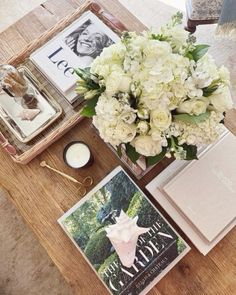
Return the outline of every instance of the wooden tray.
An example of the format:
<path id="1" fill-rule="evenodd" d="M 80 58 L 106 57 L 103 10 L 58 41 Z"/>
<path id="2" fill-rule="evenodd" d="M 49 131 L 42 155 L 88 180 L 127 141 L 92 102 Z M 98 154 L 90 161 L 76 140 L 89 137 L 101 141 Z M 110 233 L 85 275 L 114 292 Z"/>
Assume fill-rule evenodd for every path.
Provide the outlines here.
<path id="1" fill-rule="evenodd" d="M 26 164 L 43 151 L 62 136 L 74 126 L 82 120 L 82 116 L 80 115 L 81 105 L 75 108 L 70 105 L 60 93 L 37 69 L 29 59 L 29 57 L 34 51 L 42 46 L 53 37 L 63 30 L 74 21 L 82 14 L 86 11 L 89 10 L 95 14 L 107 25 L 119 35 L 127 28 L 122 23 L 102 7 L 98 2 L 87 1 L 73 13 L 59 21 L 56 25 L 42 34 L 39 38 L 28 44 L 19 55 L 15 56 L 8 61 L 8 63 L 16 67 L 23 65 L 31 71 L 42 85 L 57 101 L 61 106 L 63 110 L 62 116 L 34 139 L 28 143 L 22 143 L 12 134 L 2 121 L 0 121 L 0 143 L 6 151 L 12 158 L 16 162 L 22 164 Z"/>

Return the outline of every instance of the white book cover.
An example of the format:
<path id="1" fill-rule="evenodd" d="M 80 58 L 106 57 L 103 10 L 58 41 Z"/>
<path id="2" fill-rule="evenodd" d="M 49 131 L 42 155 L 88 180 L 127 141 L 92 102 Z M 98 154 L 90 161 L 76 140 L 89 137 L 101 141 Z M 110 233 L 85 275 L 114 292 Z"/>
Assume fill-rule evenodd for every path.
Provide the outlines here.
<path id="1" fill-rule="evenodd" d="M 107 47 L 119 40 L 119 36 L 115 33 L 94 14 L 90 11 L 83 14 L 68 27 L 43 46 L 34 52 L 30 57 L 33 62 L 51 81 L 64 95 L 70 97 L 69 100 L 73 100 L 73 95 L 70 93 L 74 93 L 77 77 L 74 69 L 79 68 L 84 68 L 89 67 L 94 59 L 102 52 L 103 48 Z"/>

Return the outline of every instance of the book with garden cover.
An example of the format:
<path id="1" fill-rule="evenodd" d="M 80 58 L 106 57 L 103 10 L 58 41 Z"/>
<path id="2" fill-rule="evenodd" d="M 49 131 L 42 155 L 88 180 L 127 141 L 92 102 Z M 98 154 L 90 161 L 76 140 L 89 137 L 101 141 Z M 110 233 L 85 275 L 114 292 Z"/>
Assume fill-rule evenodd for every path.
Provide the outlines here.
<path id="1" fill-rule="evenodd" d="M 88 262 L 99 277 L 109 292 L 114 295 L 132 295 L 145 294 L 187 253 L 190 249 L 186 243 L 175 231 L 121 167 L 117 167 L 80 201 L 58 220 L 59 223 Z"/>

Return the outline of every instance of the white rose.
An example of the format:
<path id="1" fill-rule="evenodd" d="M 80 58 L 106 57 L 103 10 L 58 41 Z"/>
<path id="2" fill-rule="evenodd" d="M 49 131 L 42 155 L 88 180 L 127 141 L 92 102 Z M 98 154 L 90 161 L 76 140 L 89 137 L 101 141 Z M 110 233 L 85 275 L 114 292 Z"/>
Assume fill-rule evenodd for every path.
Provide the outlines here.
<path id="1" fill-rule="evenodd" d="M 131 143 L 139 154 L 146 156 L 154 156 L 159 154 L 162 150 L 161 142 L 157 141 L 154 141 L 151 136 L 145 135 L 140 135 L 136 137 Z"/>
<path id="2" fill-rule="evenodd" d="M 156 141 L 161 141 L 162 139 L 161 133 L 160 130 L 152 129 L 150 130 L 150 134 L 153 140 Z"/>
<path id="3" fill-rule="evenodd" d="M 136 115 L 133 109 L 131 108 L 127 110 L 124 110 L 120 116 L 120 119 L 124 121 L 126 123 L 130 124 L 134 123 L 135 119 L 136 119 Z"/>
<path id="4" fill-rule="evenodd" d="M 218 111 L 223 112 L 227 110 L 232 108 L 233 107 L 233 103 L 230 91 L 228 87 L 224 87 L 221 91 L 217 93 L 217 91 L 214 93 L 209 97 L 210 101 L 214 108 Z"/>
<path id="5" fill-rule="evenodd" d="M 106 85 L 106 93 L 111 96 L 117 93 L 118 92 L 129 92 L 130 90 L 131 78 L 123 72 L 121 71 L 113 71 L 107 78 L 105 85 Z"/>
<path id="6" fill-rule="evenodd" d="M 144 121 L 140 121 L 137 125 L 137 132 L 141 134 L 145 134 L 147 133 L 149 129 L 149 125 L 148 122 Z"/>
<path id="7" fill-rule="evenodd" d="M 171 117 L 171 113 L 167 110 L 163 108 L 163 109 L 160 108 L 152 111 L 151 110 L 150 119 L 150 123 L 151 127 L 155 129 L 155 128 L 160 130 L 163 131 L 167 129 L 170 126 L 172 118 Z"/>
<path id="8" fill-rule="evenodd" d="M 177 112 L 180 113 L 186 113 L 192 115 L 199 115 L 206 112 L 207 108 L 209 104 L 209 102 L 207 98 L 203 99 L 189 100 L 184 102 L 177 108 Z"/>
<path id="9" fill-rule="evenodd" d="M 115 136 L 122 142 L 127 143 L 133 140 L 136 134 L 136 128 L 135 124 L 127 124 L 121 121 L 119 122 L 118 123 L 116 127 L 115 134 Z"/>

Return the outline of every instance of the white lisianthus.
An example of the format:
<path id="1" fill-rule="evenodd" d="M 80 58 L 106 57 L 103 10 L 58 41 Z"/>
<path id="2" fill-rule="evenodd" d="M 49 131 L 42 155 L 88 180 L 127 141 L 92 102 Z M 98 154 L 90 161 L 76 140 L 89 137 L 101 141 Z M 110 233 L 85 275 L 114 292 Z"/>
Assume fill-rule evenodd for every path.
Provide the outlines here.
<path id="1" fill-rule="evenodd" d="M 139 107 L 137 114 L 140 119 L 149 119 L 150 112 L 147 108 L 141 107 L 140 109 Z"/>
<path id="2" fill-rule="evenodd" d="M 230 91 L 228 87 L 225 87 L 219 91 L 217 91 L 214 93 L 209 97 L 210 101 L 210 102 L 216 110 L 220 112 L 224 112 L 232 108 L 233 107 L 233 103 Z"/>
<path id="3" fill-rule="evenodd" d="M 168 109 L 161 108 L 151 111 L 150 118 L 150 122 L 151 128 L 157 129 L 163 131 L 167 129 L 170 126 L 172 119 L 170 111 Z"/>
<path id="4" fill-rule="evenodd" d="M 120 116 L 120 119 L 124 121 L 126 123 L 130 124 L 134 123 L 135 120 L 137 116 L 136 113 L 136 111 L 130 107 L 130 106 L 126 104 L 125 106 L 124 104 L 123 110 Z"/>
<path id="5" fill-rule="evenodd" d="M 146 156 L 154 156 L 159 154 L 162 150 L 162 146 L 160 141 L 154 141 L 151 136 L 147 135 L 138 135 L 131 143 L 131 144 L 139 154 Z"/>
<path id="6" fill-rule="evenodd" d="M 177 112 L 180 113 L 186 113 L 192 115 L 197 115 L 197 116 L 203 113 L 205 113 L 209 104 L 209 100 L 206 98 L 202 98 L 204 99 L 198 99 L 185 101 L 177 108 Z"/>
<path id="7" fill-rule="evenodd" d="M 144 135 L 144 134 L 148 134 L 146 133 L 148 132 L 150 127 L 149 126 L 148 122 L 146 121 L 139 121 L 137 125 L 137 132 Z"/>

